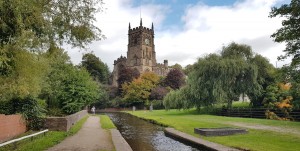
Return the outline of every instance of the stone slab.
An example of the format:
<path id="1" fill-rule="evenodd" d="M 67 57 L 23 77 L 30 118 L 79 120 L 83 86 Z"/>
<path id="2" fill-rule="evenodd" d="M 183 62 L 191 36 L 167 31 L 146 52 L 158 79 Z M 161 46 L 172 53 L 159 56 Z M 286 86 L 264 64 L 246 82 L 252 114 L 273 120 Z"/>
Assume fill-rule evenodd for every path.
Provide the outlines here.
<path id="1" fill-rule="evenodd" d="M 195 137 L 191 135 L 184 133 L 174 129 L 175 128 L 165 128 L 164 132 L 168 135 L 175 138 L 191 143 L 197 146 L 202 148 L 202 147 L 209 150 L 220 151 L 240 151 L 237 149 L 229 147 L 219 144 L 207 141 L 200 138 Z"/>
<path id="2" fill-rule="evenodd" d="M 248 133 L 247 130 L 243 129 L 235 128 L 225 127 L 223 128 L 194 128 L 194 133 L 206 136 L 224 136 L 238 134 L 243 134 Z"/>

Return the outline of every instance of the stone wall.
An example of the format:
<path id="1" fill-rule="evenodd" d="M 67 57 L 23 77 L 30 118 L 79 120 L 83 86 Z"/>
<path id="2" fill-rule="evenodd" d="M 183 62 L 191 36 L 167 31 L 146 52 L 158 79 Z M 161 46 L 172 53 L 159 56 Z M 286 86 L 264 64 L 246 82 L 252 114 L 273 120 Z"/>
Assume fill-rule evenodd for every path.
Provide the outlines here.
<path id="1" fill-rule="evenodd" d="M 47 117 L 45 123 L 45 128 L 46 128 L 53 131 L 68 131 L 71 127 L 73 125 L 78 121 L 83 118 L 83 117 L 87 115 L 87 110 L 83 110 L 81 111 L 80 111 L 71 115 L 63 117 Z"/>
<path id="2" fill-rule="evenodd" d="M 12 115 L 8 115 L 0 114 L 0 143 L 4 142 L 13 138 L 25 132 L 26 132 L 26 124 L 25 120 L 23 120 L 22 116 L 18 114 Z"/>

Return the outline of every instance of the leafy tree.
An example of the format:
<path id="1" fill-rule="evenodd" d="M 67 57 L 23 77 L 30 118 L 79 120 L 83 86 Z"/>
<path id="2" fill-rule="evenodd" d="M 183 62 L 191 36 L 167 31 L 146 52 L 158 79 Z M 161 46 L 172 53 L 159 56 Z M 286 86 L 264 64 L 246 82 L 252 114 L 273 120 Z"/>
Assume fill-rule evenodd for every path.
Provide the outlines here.
<path id="1" fill-rule="evenodd" d="M 48 72 L 48 63 L 46 59 L 41 55 L 25 51 L 14 49 L 16 47 L 9 47 L 10 53 L 14 57 L 10 59 L 11 68 L 8 75 L 0 75 L 0 101 L 8 101 L 14 98 L 24 98 L 30 95 L 35 98 L 38 97 L 43 85 L 43 81 L 46 76 Z"/>
<path id="2" fill-rule="evenodd" d="M 106 94 L 102 87 L 90 77 L 89 73 L 83 68 L 79 68 L 72 65 L 67 54 L 61 49 L 58 48 L 54 49 L 50 52 L 47 52 L 46 55 L 48 57 L 50 66 L 50 72 L 45 80 L 45 84 L 40 95 L 40 97 L 46 100 L 48 107 L 48 114 L 56 115 L 66 114 L 70 114 L 76 112 L 80 110 L 85 106 L 95 102 L 100 98 L 105 98 Z"/>
<path id="3" fill-rule="evenodd" d="M 247 46 L 233 43 L 228 46 L 223 48 L 221 55 L 213 54 L 207 56 L 199 59 L 197 63 L 193 65 L 194 69 L 189 76 L 188 83 L 190 88 L 191 96 L 190 96 L 193 100 L 198 109 L 202 106 L 210 106 L 213 104 L 221 102 L 227 102 L 229 108 L 231 107 L 232 101 L 237 100 L 240 94 L 248 94 L 250 93 L 257 94 L 260 92 L 261 88 L 257 81 L 257 67 L 254 65 L 249 63 L 248 59 L 252 57 L 252 50 Z"/>
<path id="4" fill-rule="evenodd" d="M 99 86 L 96 82 L 92 80 L 87 71 L 81 69 L 77 69 L 73 67 L 71 67 L 68 72 L 67 78 L 65 78 L 62 82 L 62 91 L 58 94 L 58 98 L 61 102 L 62 104 L 62 108 L 65 113 L 70 114 L 80 111 L 82 108 L 90 104 L 95 102 L 99 99 L 101 91 L 100 90 Z"/>
<path id="5" fill-rule="evenodd" d="M 185 75 L 189 75 L 189 74 L 193 69 L 193 65 L 190 64 L 185 67 L 184 68 L 183 72 L 184 72 Z"/>
<path id="6" fill-rule="evenodd" d="M 249 60 L 251 64 L 253 64 L 257 69 L 257 81 L 261 88 L 260 90 L 254 93 L 248 93 L 248 95 L 251 101 L 252 106 L 255 107 L 264 105 L 262 103 L 262 102 L 266 94 L 266 90 L 268 86 L 274 84 L 276 80 L 276 70 L 272 64 L 264 57 L 258 54 L 257 53 L 254 57 Z"/>
<path id="7" fill-rule="evenodd" d="M 169 91 L 167 88 L 160 86 L 158 86 L 156 87 L 151 90 L 150 99 L 153 100 L 163 100 L 163 99 Z"/>
<path id="8" fill-rule="evenodd" d="M 149 97 L 151 93 L 151 90 L 156 87 L 159 81 L 159 77 L 154 73 L 150 72 L 147 72 L 143 74 L 138 78 L 129 83 L 128 82 L 123 84 L 122 85 L 124 100 L 129 103 L 145 103 L 146 100 L 149 100 Z"/>
<path id="9" fill-rule="evenodd" d="M 192 107 L 196 105 L 191 101 L 190 95 L 189 88 L 190 87 L 184 86 L 186 87 L 183 87 L 178 90 L 173 90 L 164 97 L 163 102 L 164 105 L 166 110 L 173 109 L 187 109 Z"/>
<path id="10" fill-rule="evenodd" d="M 279 83 L 276 85 L 271 85 L 267 87 L 267 94 L 263 101 L 264 104 L 267 109 L 266 114 L 267 118 L 281 120 L 286 120 L 292 118 L 288 115 L 291 110 L 293 106 L 292 103 L 293 98 L 291 95 L 291 90 L 290 92 L 291 84 L 289 83 Z M 285 117 L 280 117 L 275 114 L 275 113 L 270 111 L 271 109 L 280 110 L 281 110 Z"/>
<path id="11" fill-rule="evenodd" d="M 300 51 L 299 53 L 300 47 L 300 39 L 299 41 L 300 35 L 300 19 L 299 21 L 300 13 L 300 1 L 298 0 L 291 0 L 290 4 L 285 4 L 279 7 L 280 8 L 274 7 L 273 7 L 270 13 L 269 17 L 277 17 L 275 16 L 285 17 L 285 20 L 282 21 L 282 25 L 283 27 L 278 30 L 273 34 L 270 36 L 274 38 L 276 42 L 286 42 L 286 47 L 284 51 L 286 53 L 284 56 L 280 56 L 279 59 L 284 59 L 290 56 L 294 57 L 293 58 L 292 61 L 292 65 L 299 65 L 300 61 Z"/>
<path id="12" fill-rule="evenodd" d="M 119 76 L 117 80 L 119 89 L 119 94 L 123 93 L 122 92 L 122 85 L 127 82 L 132 82 L 132 81 L 140 76 L 140 73 L 139 72 L 135 72 L 135 70 L 132 70 L 134 69 L 123 67 L 125 68 L 120 68 L 118 74 L 119 72 Z"/>
<path id="13" fill-rule="evenodd" d="M 83 67 L 87 69 L 87 70 L 92 76 L 95 80 L 100 82 L 104 84 L 108 84 L 109 72 L 108 66 L 104 63 L 97 57 L 94 54 L 90 53 L 86 53 L 88 54 L 84 54 L 82 58 L 82 62 L 81 63 Z"/>
<path id="14" fill-rule="evenodd" d="M 184 85 L 185 81 L 185 76 L 182 71 L 176 68 L 172 69 L 171 69 L 167 75 L 164 82 L 165 86 L 168 86 L 172 88 L 173 89 L 178 89 L 182 86 Z"/>
<path id="15" fill-rule="evenodd" d="M 18 43 L 23 40 L 24 44 L 30 48 L 40 49 L 42 45 L 48 47 L 53 44 L 60 44 L 67 43 L 76 46 L 82 47 L 90 42 L 101 38 L 101 33 L 100 29 L 93 25 L 95 18 L 95 13 L 101 9 L 102 0 L 59 0 L 61 1 L 49 0 L 36 1 L 28 0 L 17 1 L 13 0 L 4 0 L 0 2 L 0 16 L 1 20 L 0 31 L 0 43 L 1 45 L 9 43 Z M 100 9 L 96 9 L 100 7 Z"/>
<path id="16" fill-rule="evenodd" d="M 173 69 L 178 69 L 182 71 L 183 69 L 181 65 L 177 63 L 171 66 L 169 67 Z"/>

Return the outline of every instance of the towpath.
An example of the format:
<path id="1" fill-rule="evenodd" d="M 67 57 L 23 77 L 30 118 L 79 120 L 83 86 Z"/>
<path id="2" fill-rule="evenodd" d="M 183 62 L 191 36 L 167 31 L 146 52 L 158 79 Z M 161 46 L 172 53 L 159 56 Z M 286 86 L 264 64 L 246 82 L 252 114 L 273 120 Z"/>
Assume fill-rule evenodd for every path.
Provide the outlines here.
<path id="1" fill-rule="evenodd" d="M 65 139 L 65 140 L 53 147 L 48 149 L 48 151 L 97 151 L 101 150 L 110 151 L 114 150 L 114 147 L 111 136 L 109 131 L 107 130 L 102 129 L 100 125 L 100 118 L 97 116 L 89 116 L 89 117 L 80 130 L 76 134 Z"/>

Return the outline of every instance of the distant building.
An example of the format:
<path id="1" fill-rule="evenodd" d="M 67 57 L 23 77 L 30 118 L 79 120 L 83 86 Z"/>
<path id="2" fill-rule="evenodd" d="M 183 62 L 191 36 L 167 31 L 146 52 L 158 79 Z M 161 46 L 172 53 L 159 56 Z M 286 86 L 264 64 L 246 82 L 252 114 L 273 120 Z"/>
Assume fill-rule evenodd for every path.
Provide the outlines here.
<path id="1" fill-rule="evenodd" d="M 153 22 L 151 29 L 142 26 L 142 18 L 140 21 L 140 26 L 132 29 L 129 22 L 128 37 L 128 44 L 127 57 L 122 56 L 120 57 L 116 60 L 114 60 L 114 68 L 111 77 L 113 87 L 114 86 L 118 86 L 117 80 L 119 76 L 120 69 L 125 68 L 131 68 L 136 71 L 134 72 L 138 72 L 141 74 L 145 72 L 153 72 L 161 76 L 166 76 L 169 71 L 168 64 L 168 60 L 164 60 L 164 63 L 157 63 L 156 59 L 156 55 L 154 41 L 154 29 Z"/>

